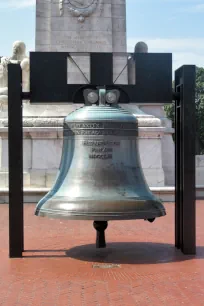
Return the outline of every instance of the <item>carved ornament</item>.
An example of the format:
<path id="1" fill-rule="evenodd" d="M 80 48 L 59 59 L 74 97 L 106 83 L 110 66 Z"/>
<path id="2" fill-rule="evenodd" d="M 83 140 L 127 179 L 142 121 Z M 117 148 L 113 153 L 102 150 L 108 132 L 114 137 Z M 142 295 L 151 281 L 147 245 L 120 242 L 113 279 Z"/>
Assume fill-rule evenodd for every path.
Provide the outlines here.
<path id="1" fill-rule="evenodd" d="M 66 4 L 66 6 L 70 12 L 74 17 L 78 17 L 78 21 L 80 22 L 84 22 L 85 18 L 90 16 L 96 10 L 99 0 L 59 0 L 59 4 L 60 16 L 63 16 L 64 11 L 64 7 Z"/>

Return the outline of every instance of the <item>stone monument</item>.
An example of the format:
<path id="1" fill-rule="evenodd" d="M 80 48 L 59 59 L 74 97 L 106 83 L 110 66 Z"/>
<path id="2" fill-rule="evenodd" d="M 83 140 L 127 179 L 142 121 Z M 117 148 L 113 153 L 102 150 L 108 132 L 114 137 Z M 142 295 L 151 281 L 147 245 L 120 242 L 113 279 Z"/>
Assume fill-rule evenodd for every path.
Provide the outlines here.
<path id="1" fill-rule="evenodd" d="M 126 5 L 125 0 L 118 1 L 94 0 L 55 0 L 53 1 L 37 0 L 36 33 L 36 51 L 55 51 L 90 52 L 126 52 Z"/>
<path id="2" fill-rule="evenodd" d="M 81 52 L 126 52 L 126 7 L 125 0 L 119 1 L 93 0 L 61 0 L 49 1 L 37 0 L 36 17 L 36 51 L 58 51 Z M 80 82 L 85 83 L 85 80 L 77 68 L 72 65 L 70 71 L 69 82 Z M 122 57 L 114 57 L 114 77 L 115 79 L 126 63 L 126 59 Z M 89 80 L 89 62 L 86 57 L 81 56 L 74 58 L 80 66 Z M 127 69 L 116 82 L 120 83 L 127 83 Z"/>
<path id="3" fill-rule="evenodd" d="M 90 76 L 89 67 L 89 58 L 87 54 L 78 57 L 74 52 L 126 52 L 126 0 L 50 0 L 37 0 L 36 9 L 36 51 L 57 51 L 70 51 L 75 61 L 83 72 L 83 75 L 74 63 L 70 61 L 67 77 L 69 83 L 86 83 Z M 44 105 L 31 105 L 27 102 L 23 107 L 24 141 L 24 186 L 28 190 L 25 196 L 26 201 L 37 201 L 52 185 L 59 167 L 62 149 L 62 129 L 64 117 L 81 105 Z M 137 117 L 139 125 L 139 149 L 143 170 L 147 181 L 150 186 L 158 188 L 164 187 L 166 179 L 164 168 L 164 160 L 169 158 L 163 156 L 164 148 L 163 140 L 168 130 L 165 124 L 164 114 L 157 106 L 132 104 L 124 106 L 128 109 Z M 126 56 L 116 55 L 113 61 L 113 77 L 120 85 L 135 81 L 131 75 L 135 64 L 134 56 L 128 60 Z M 8 121 L 5 117 L 1 122 L 0 134 L 1 138 L 0 171 L 0 188 L 8 188 Z M 27 58 L 21 62 L 24 79 L 23 83 L 25 88 L 29 88 L 28 76 L 29 72 L 29 62 Z M 141 42 L 136 47 L 135 52 L 147 52 L 147 46 Z M 167 135 L 172 135 L 173 131 L 170 127 Z"/>

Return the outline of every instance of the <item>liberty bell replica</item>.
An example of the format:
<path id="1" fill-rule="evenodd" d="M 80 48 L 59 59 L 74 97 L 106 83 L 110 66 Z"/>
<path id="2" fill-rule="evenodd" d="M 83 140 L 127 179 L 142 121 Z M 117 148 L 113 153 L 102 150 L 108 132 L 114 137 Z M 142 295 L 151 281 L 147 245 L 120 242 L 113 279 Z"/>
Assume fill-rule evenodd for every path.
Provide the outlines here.
<path id="1" fill-rule="evenodd" d="M 59 172 L 55 183 L 50 192 L 38 203 L 35 213 L 38 216 L 54 218 L 59 218 L 79 220 L 93 220 L 97 232 L 96 247 L 105 247 L 105 231 L 109 220 L 119 220 L 142 219 L 152 222 L 158 217 L 166 215 L 165 209 L 160 200 L 153 195 L 148 186 L 145 180 L 141 165 L 137 142 L 138 134 L 138 128 L 137 119 L 130 113 L 118 105 L 121 91 L 117 89 L 109 90 L 102 88 L 88 88 L 83 91 L 85 105 L 69 114 L 64 121 L 64 131 L 63 150 Z"/>

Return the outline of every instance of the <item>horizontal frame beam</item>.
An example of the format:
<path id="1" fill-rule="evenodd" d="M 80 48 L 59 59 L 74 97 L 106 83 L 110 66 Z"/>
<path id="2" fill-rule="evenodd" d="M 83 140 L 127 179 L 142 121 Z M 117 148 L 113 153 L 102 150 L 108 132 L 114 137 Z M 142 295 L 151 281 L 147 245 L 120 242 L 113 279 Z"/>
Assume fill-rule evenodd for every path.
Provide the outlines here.
<path id="1" fill-rule="evenodd" d="M 31 67 L 30 72 L 30 99 L 31 103 L 83 103 L 83 88 L 102 86 L 109 88 L 120 88 L 122 92 L 119 103 L 172 103 L 172 54 L 164 53 L 145 53 L 147 54 L 138 53 L 134 54 L 135 64 L 135 69 L 136 85 L 113 84 L 114 57 L 117 53 L 90 53 L 90 84 L 67 84 L 67 76 L 69 68 L 68 59 L 71 53 L 67 52 L 31 52 L 30 57 L 30 63 Z M 128 63 L 128 54 L 126 54 Z"/>

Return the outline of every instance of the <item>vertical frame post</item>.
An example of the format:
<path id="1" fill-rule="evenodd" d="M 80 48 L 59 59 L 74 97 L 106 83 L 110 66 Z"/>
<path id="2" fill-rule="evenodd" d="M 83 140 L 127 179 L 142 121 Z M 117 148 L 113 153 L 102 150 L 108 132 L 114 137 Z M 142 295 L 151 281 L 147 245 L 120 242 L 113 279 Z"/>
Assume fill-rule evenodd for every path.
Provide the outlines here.
<path id="1" fill-rule="evenodd" d="M 22 73 L 20 65 L 16 64 L 9 64 L 8 67 L 8 129 L 9 151 L 9 257 L 14 258 L 22 257 L 22 253 L 24 249 L 24 233 L 23 210 L 23 143 L 22 136 L 23 138 L 22 125 Z"/>
<path id="2" fill-rule="evenodd" d="M 181 180 L 182 182 L 181 175 L 181 161 L 182 163 L 181 156 L 181 111 L 180 98 L 175 100 L 175 246 L 179 249 L 180 249 L 181 241 L 181 207 L 180 207 L 182 202 L 181 195 Z M 175 91 L 180 92 L 180 87 L 177 87 Z M 174 83 L 177 83 L 176 79 Z"/>
<path id="3" fill-rule="evenodd" d="M 175 243 L 177 248 L 180 248 L 184 254 L 193 255 L 196 253 L 196 205 L 195 200 L 196 196 L 195 179 L 195 66 L 184 66 L 175 72 L 175 83 L 176 91 L 180 93 L 180 97 L 176 102 L 176 207 L 175 212 L 176 222 L 175 226 L 176 232 Z"/>
<path id="4" fill-rule="evenodd" d="M 196 218 L 195 209 L 196 211 L 195 202 L 196 195 L 195 176 L 195 133 L 196 135 L 195 128 L 195 66 L 184 66 L 183 71 L 182 102 L 182 115 L 183 119 L 182 124 L 183 133 L 182 131 L 183 139 L 183 223 L 183 241 L 182 250 L 184 254 L 196 254 Z"/>
<path id="5" fill-rule="evenodd" d="M 113 54 L 111 53 L 91 53 L 90 58 L 90 74 L 91 82 L 89 83 L 99 86 L 103 86 L 107 84 L 111 85 L 112 83 L 113 85 Z"/>

